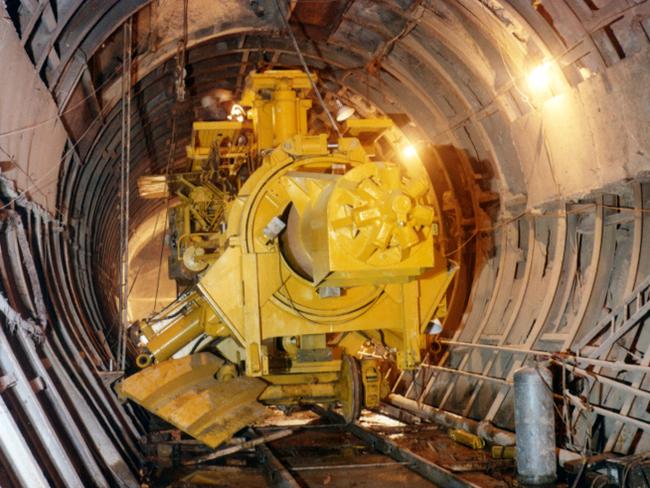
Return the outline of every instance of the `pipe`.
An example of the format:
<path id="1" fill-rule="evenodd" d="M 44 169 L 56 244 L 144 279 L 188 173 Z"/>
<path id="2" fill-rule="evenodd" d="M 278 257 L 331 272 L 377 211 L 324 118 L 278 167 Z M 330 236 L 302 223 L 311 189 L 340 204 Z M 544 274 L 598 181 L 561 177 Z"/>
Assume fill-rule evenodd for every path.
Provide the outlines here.
<path id="1" fill-rule="evenodd" d="M 561 364 L 563 361 L 573 361 L 577 363 L 584 363 L 609 369 L 616 371 L 632 371 L 647 372 L 647 366 L 625 363 L 621 361 L 615 361 L 600 360 L 576 355 L 564 352 L 543 351 L 527 349 L 523 349 L 510 346 L 502 346 L 464 342 L 442 339 L 441 344 L 454 347 L 466 347 L 478 349 L 507 352 L 515 354 L 521 354 L 548 357 L 552 360 Z"/>
<path id="2" fill-rule="evenodd" d="M 421 404 L 415 401 L 396 394 L 389 394 L 388 401 L 395 406 L 408 411 L 422 418 L 436 423 L 448 428 L 453 428 L 462 429 L 472 433 L 491 443 L 507 446 L 511 446 L 515 445 L 515 434 L 498 428 L 494 426 L 488 421 L 478 421 L 471 419 L 440 409 L 425 404 Z"/>
<path id="3" fill-rule="evenodd" d="M 430 421 L 449 428 L 462 428 L 474 433 L 483 439 L 489 442 L 505 446 L 515 446 L 515 434 L 505 430 L 497 428 L 487 421 L 480 422 L 470 419 L 406 398 L 401 395 L 394 394 L 390 394 L 387 399 L 391 405 L 414 415 L 419 418 Z M 563 466 L 566 462 L 582 459 L 580 454 L 564 449 L 560 448 L 556 450 L 560 466 Z M 580 407 L 585 408 L 582 404 Z"/>
<path id="4" fill-rule="evenodd" d="M 577 407 L 582 410 L 589 412 L 592 411 L 600 415 L 614 419 L 620 422 L 633 425 L 645 431 L 650 432 L 650 423 L 614 412 L 595 405 L 588 404 L 579 398 L 567 392 L 565 394 L 567 399 Z"/>
<path id="5" fill-rule="evenodd" d="M 429 364 L 424 364 L 421 366 L 434 370 L 468 377 L 492 382 L 508 386 L 512 386 L 512 381 L 503 379 L 470 372 L 462 370 L 455 369 Z"/>
<path id="6" fill-rule="evenodd" d="M 204 463 L 215 459 L 258 446 L 260 444 L 283 438 L 293 434 L 295 432 L 290 429 L 286 429 L 274 432 L 267 435 L 263 435 L 254 439 L 242 442 L 236 445 L 217 450 L 200 457 L 182 462 L 183 465 L 191 465 Z"/>

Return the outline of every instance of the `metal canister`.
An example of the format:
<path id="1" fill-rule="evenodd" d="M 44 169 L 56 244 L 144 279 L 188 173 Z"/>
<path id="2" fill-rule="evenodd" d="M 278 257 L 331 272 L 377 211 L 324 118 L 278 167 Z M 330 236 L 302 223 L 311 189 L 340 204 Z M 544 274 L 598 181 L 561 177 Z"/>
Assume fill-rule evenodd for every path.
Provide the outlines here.
<path id="1" fill-rule="evenodd" d="M 552 376 L 549 369 L 540 365 L 533 367 L 525 367 L 518 370 L 514 375 L 515 397 L 515 415 L 516 449 L 518 479 L 521 483 L 529 485 L 541 485 L 553 483 L 557 477 L 557 468 L 555 446 L 554 410 L 552 386 Z"/>
<path id="2" fill-rule="evenodd" d="M 514 459 L 516 454 L 515 446 L 491 445 L 491 454 L 492 458 L 497 459 Z"/>
<path id="3" fill-rule="evenodd" d="M 460 429 L 449 429 L 448 432 L 449 437 L 455 441 L 469 447 L 473 449 L 482 449 L 485 445 L 485 441 L 478 436 L 464 430 Z"/>

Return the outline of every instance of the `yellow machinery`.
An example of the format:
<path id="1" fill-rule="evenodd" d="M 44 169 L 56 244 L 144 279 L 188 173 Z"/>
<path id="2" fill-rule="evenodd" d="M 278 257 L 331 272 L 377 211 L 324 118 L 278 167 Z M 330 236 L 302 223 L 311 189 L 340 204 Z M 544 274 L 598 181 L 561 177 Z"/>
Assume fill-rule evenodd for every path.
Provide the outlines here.
<path id="1" fill-rule="evenodd" d="M 187 238 L 195 250 L 185 264 L 196 265 L 197 282 L 165 310 L 139 323 L 144 350 L 136 361 L 143 370 L 122 381 L 119 392 L 208 445 L 215 446 L 264 415 L 266 405 L 290 406 L 308 403 L 341 404 L 345 418 L 351 422 L 362 408 L 380 404 L 382 377 L 373 347 L 394 358 L 402 369 L 419 365 L 429 322 L 446 314 L 446 292 L 456 268 L 442 255 L 436 243 L 438 225 L 431 182 L 419 161 L 406 165 L 374 160 L 373 142 L 392 124 L 388 118 L 348 120 L 342 137 L 332 141 L 328 134 L 310 134 L 307 119 L 311 83 L 305 72 L 289 70 L 250 73 L 240 105 L 247 109 L 247 122 L 196 122 L 188 155 L 194 171 L 212 171 L 204 163 L 218 152 L 220 165 L 247 165 L 252 172 L 235 193 L 192 196 L 192 189 L 180 206 L 202 202 L 224 210 L 205 233 Z M 189 209 L 179 219 L 185 235 L 197 234 L 199 212 Z M 165 178 L 165 194 L 180 180 L 178 174 Z M 212 242 L 209 253 L 196 252 L 206 240 Z"/>
<path id="2" fill-rule="evenodd" d="M 169 231 L 167 237 L 171 252 L 169 263 L 169 277 L 182 284 L 192 283 L 197 273 L 204 270 L 210 263 L 214 262 L 224 244 L 221 228 L 225 223 L 224 219 L 227 203 L 238 190 L 239 177 L 242 172 L 249 173 L 251 169 L 251 155 L 247 141 L 242 132 L 242 123 L 235 121 L 220 122 L 195 122 L 192 134 L 192 144 L 187 149 L 187 155 L 191 165 L 188 172 L 164 176 L 146 176 L 138 180 L 139 193 L 142 198 L 153 199 L 175 197 L 180 203 L 169 210 Z"/>

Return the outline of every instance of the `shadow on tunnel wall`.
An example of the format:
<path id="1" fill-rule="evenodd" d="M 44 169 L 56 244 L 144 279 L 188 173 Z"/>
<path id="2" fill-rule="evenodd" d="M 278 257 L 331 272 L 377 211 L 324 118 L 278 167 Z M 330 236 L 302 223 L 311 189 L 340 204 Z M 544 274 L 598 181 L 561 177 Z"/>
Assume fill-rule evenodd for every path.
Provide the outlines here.
<path id="1" fill-rule="evenodd" d="M 459 268 L 453 284 L 448 293 L 448 314 L 444 324 L 443 337 L 452 337 L 462 325 L 463 316 L 471 306 L 469 298 L 474 278 L 480 274 L 482 268 L 495 253 L 493 230 L 496 223 L 500 208 L 499 194 L 495 190 L 494 172 L 489 161 L 480 161 L 470 155 L 463 149 L 450 145 L 427 145 L 420 155 L 432 181 L 441 219 L 439 244 L 444 255 L 456 264 Z"/>

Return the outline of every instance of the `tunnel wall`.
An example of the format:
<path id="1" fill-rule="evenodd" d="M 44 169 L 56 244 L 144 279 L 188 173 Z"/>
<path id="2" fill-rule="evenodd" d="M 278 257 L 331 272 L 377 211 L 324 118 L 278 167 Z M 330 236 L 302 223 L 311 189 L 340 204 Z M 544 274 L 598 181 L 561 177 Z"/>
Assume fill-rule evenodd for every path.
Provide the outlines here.
<path id="1" fill-rule="evenodd" d="M 0 88 L 0 140 L 2 167 L 0 178 L 0 478 L 6 486 L 136 486 L 136 473 L 140 463 L 140 454 L 135 442 L 141 433 L 139 422 L 127 414 L 109 387 L 116 375 L 107 371 L 110 353 L 98 327 L 90 327 L 81 312 L 72 280 L 75 274 L 66 257 L 71 228 L 62 221 L 62 214 L 57 207 L 57 190 L 62 162 L 74 157 L 63 125 L 52 97 L 34 70 L 4 9 L 0 5 L 0 63 L 5 71 Z"/>
<path id="2" fill-rule="evenodd" d="M 646 48 L 609 68 L 604 73 L 593 76 L 577 85 L 543 102 L 540 108 L 512 122 L 511 132 L 526 183 L 527 205 L 532 208 L 560 198 L 578 198 L 592 192 L 626 180 L 648 176 L 649 166 L 650 142 L 647 137 L 647 124 L 650 119 L 650 107 L 642 101 L 648 99 L 650 76 L 646 67 L 650 65 L 650 49 Z"/>
<path id="3" fill-rule="evenodd" d="M 56 211 L 56 195 L 61 157 L 64 153 L 64 146 L 67 136 L 65 129 L 58 117 L 58 108 L 33 67 L 20 43 L 14 27 L 9 22 L 5 21 L 0 24 L 0 57 L 5 75 L 0 86 L 2 98 L 2 110 L 0 110 L 0 160 L 2 165 L 0 169 L 3 178 L 10 181 L 29 200 L 42 206 L 54 215 Z"/>

